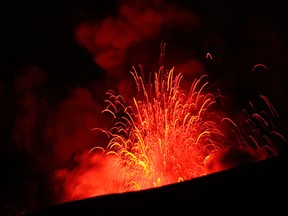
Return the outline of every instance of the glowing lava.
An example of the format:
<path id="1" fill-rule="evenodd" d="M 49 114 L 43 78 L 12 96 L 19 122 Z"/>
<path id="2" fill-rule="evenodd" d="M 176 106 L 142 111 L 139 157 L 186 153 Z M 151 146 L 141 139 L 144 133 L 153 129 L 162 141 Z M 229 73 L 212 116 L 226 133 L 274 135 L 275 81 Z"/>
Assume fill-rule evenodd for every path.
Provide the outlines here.
<path id="1" fill-rule="evenodd" d="M 96 128 L 92 130 L 105 132 L 110 140 L 106 149 L 96 147 L 82 155 L 78 162 L 78 166 L 73 170 L 75 178 L 71 179 L 68 173 L 59 172 L 58 175 L 66 176 L 65 189 L 70 200 L 80 199 L 99 195 L 132 191 L 156 187 L 188 180 L 215 172 L 222 171 L 240 165 L 266 159 L 277 155 L 278 149 L 269 136 L 274 136 L 283 140 L 282 136 L 274 130 L 272 121 L 269 117 L 278 115 L 265 96 L 260 97 L 268 107 L 269 112 L 262 112 L 262 116 L 256 112 L 255 108 L 251 102 L 252 112 L 245 111 L 245 124 L 234 122 L 218 108 L 223 96 L 209 88 L 209 83 L 205 80 L 207 76 L 196 78 L 187 91 L 180 85 L 183 77 L 182 73 L 175 74 L 174 69 L 165 70 L 163 66 L 154 75 L 150 74 L 147 81 L 141 68 L 141 77 L 135 68 L 131 73 L 135 81 L 137 93 L 131 101 L 125 101 L 124 97 L 111 90 L 107 92 L 108 99 L 106 101 L 108 105 L 103 111 L 112 114 L 115 124 L 109 131 L 101 128 Z"/>
<path id="2" fill-rule="evenodd" d="M 108 147 L 108 154 L 114 154 L 115 169 L 113 169 L 121 186 L 120 191 L 127 191 L 144 189 L 169 184 L 197 177 L 205 174 L 203 163 L 206 157 L 215 151 L 222 149 L 224 135 L 219 126 L 215 112 L 210 112 L 210 108 L 216 101 L 217 95 L 204 92 L 209 82 L 201 83 L 205 76 L 195 80 L 191 86 L 190 92 L 186 93 L 180 87 L 182 74 L 174 75 L 174 68 L 167 73 L 162 66 L 158 73 L 154 73 L 154 79 L 145 84 L 144 78 L 138 75 L 135 69 L 132 73 L 136 82 L 138 95 L 133 98 L 133 104 L 125 105 L 125 100 L 120 95 L 116 95 L 109 91 L 110 98 L 106 101 L 110 104 L 104 111 L 111 112 L 115 119 L 119 119 L 109 133 L 111 140 Z"/>

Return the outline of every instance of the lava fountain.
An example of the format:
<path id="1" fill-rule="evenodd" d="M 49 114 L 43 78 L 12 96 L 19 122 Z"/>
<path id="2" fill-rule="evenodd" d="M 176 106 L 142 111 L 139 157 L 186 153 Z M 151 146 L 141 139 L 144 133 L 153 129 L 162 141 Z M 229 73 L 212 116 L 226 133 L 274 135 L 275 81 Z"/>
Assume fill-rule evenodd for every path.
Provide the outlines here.
<path id="1" fill-rule="evenodd" d="M 66 191 L 70 200 L 74 200 L 106 194 L 143 190 L 188 180 L 241 165 L 277 156 L 280 147 L 276 143 L 285 138 L 274 129 L 273 117 L 277 117 L 277 113 L 267 98 L 261 94 L 260 98 L 267 107 L 266 111 L 257 112 L 256 107 L 250 102 L 251 110 L 243 110 L 244 116 L 238 121 L 234 121 L 219 108 L 223 103 L 223 98 L 219 91 L 212 89 L 207 80 L 208 76 L 204 75 L 194 80 L 188 90 L 182 87 L 183 74 L 175 72 L 174 68 L 167 70 L 162 65 L 155 74 L 150 73 L 147 79 L 144 75 L 143 69 L 140 65 L 140 73 L 134 66 L 131 74 L 134 79 L 137 92 L 132 99 L 128 101 L 121 95 L 112 90 L 107 91 L 106 108 L 102 111 L 112 115 L 114 126 L 108 130 L 101 128 L 93 128 L 92 131 L 101 131 L 108 136 L 109 142 L 106 148 L 96 146 L 88 151 L 83 161 L 90 161 L 84 167 L 82 161 L 82 171 L 76 172 L 76 179 L 66 179 Z"/>
<path id="2" fill-rule="evenodd" d="M 145 84 L 143 77 L 138 75 L 137 70 L 131 72 L 136 82 L 137 89 L 139 96 L 133 97 L 133 104 L 129 105 L 125 105 L 125 100 L 121 96 L 109 91 L 108 107 L 104 111 L 111 113 L 116 121 L 115 126 L 107 133 L 111 138 L 108 148 L 107 155 L 114 154 L 112 166 L 113 173 L 117 177 L 116 181 L 120 181 L 120 191 L 127 191 L 145 189 L 182 181 L 200 176 L 205 174 L 203 163 L 208 155 L 223 148 L 224 135 L 217 122 L 217 116 L 209 111 L 211 106 L 216 102 L 217 95 L 210 93 L 203 93 L 208 83 L 201 84 L 205 76 L 195 81 L 191 86 L 190 92 L 187 95 L 180 87 L 182 74 L 174 75 L 174 68 L 167 73 L 162 66 L 158 73 L 154 73 L 154 79 Z"/>

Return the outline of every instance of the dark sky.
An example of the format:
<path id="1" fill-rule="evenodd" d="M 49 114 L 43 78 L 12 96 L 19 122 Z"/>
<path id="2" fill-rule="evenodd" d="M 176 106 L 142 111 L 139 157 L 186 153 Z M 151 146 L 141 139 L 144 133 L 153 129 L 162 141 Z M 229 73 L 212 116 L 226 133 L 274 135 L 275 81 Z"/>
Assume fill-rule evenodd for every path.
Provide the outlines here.
<path id="1" fill-rule="evenodd" d="M 182 60 L 190 57 L 202 59 L 208 51 L 215 56 L 215 60 L 209 72 L 212 79 L 220 81 L 230 76 L 238 81 L 231 88 L 227 82 L 222 84 L 235 94 L 250 93 L 258 85 L 260 91 L 269 84 L 271 88 L 264 94 L 271 94 L 276 103 L 283 101 L 283 97 L 279 95 L 282 91 L 281 87 L 286 85 L 285 60 L 287 44 L 286 16 L 284 7 L 281 3 L 274 4 L 257 1 L 242 1 L 230 3 L 223 1 L 188 1 L 176 1 L 180 8 L 190 9 L 197 20 L 193 27 L 188 24 L 180 25 L 171 21 L 158 32 L 157 36 L 140 39 L 145 43 L 150 44 L 151 52 L 157 51 L 153 57 L 157 57 L 159 50 L 157 44 L 163 39 L 167 44 L 167 55 L 179 56 L 178 52 L 186 47 L 190 52 L 183 49 Z M 80 23 L 98 21 L 107 14 L 112 15 L 117 12 L 117 1 L 108 1 L 104 5 L 95 1 L 84 1 L 80 3 L 70 3 L 63 1 L 56 5 L 49 3 L 32 3 L 27 2 L 23 3 L 6 5 L 2 7 L 1 18 L 2 31 L 1 36 L 2 57 L 1 72 L 1 79 L 10 83 L 25 65 L 36 65 L 49 75 L 49 82 L 60 88 L 64 85 L 87 85 L 87 80 L 98 78 L 105 75 L 104 71 L 93 62 L 93 55 L 86 47 L 76 42 L 74 34 L 76 28 Z M 127 70 L 133 65 L 143 63 L 148 60 L 141 56 L 143 46 L 137 44 L 135 50 L 129 47 L 129 52 L 138 52 L 139 59 L 125 60 Z M 265 65 L 269 68 L 269 72 L 260 68 L 257 74 L 264 74 L 258 78 L 251 71 L 253 66 L 260 63 Z M 278 88 L 276 94 L 269 91 Z M 268 74 L 273 74 L 271 80 Z M 261 81 L 256 79 L 266 79 Z"/>
<path id="2" fill-rule="evenodd" d="M 288 90 L 287 51 L 288 39 L 286 6 L 280 1 L 171 1 L 112 1 L 86 1 L 77 2 L 61 1 L 57 4 L 46 1 L 15 3 L 8 3 L 1 6 L 0 12 L 1 40 L 0 82 L 1 160 L 1 171 L 0 208 L 14 208 L 19 211 L 34 210 L 55 203 L 48 176 L 57 168 L 64 166 L 74 152 L 84 143 L 89 147 L 95 140 L 85 133 L 87 127 L 107 125 L 100 113 L 103 108 L 104 94 L 111 87 L 129 96 L 131 92 L 127 86 L 127 75 L 132 66 L 143 64 L 147 71 L 154 70 L 159 62 L 160 46 L 161 40 L 166 43 L 164 63 L 169 67 L 176 66 L 182 67 L 186 76 L 190 78 L 204 73 L 208 74 L 211 83 L 217 84 L 227 98 L 227 110 L 233 114 L 244 108 L 249 101 L 257 101 L 259 95 L 266 95 L 277 110 L 279 117 L 276 121 L 277 129 L 286 136 L 288 125 Z M 206 58 L 206 53 L 210 53 L 213 59 Z M 71 142 L 73 147 L 62 144 Z"/>

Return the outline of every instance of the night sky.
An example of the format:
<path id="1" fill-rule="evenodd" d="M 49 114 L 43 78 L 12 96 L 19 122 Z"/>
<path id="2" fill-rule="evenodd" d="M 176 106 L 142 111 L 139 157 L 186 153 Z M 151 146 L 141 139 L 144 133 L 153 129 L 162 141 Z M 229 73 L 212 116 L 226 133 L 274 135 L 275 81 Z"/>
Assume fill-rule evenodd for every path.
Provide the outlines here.
<path id="1" fill-rule="evenodd" d="M 59 203 L 55 196 L 55 182 L 51 183 L 51 178 L 57 169 L 69 166 L 71 158 L 77 152 L 94 146 L 96 142 L 105 145 L 106 139 L 92 135 L 88 131 L 95 127 L 108 127 L 112 125 L 101 112 L 105 107 L 105 92 L 110 89 L 114 89 L 128 98 L 133 94 L 130 83 L 129 72 L 133 66 L 143 65 L 145 72 L 155 71 L 159 66 L 160 46 L 161 42 L 166 42 L 164 64 L 169 68 L 174 67 L 182 72 L 187 82 L 203 74 L 208 74 L 209 82 L 218 86 L 225 98 L 225 111 L 233 116 L 246 107 L 249 101 L 257 103 L 260 95 L 265 95 L 275 107 L 279 116 L 275 120 L 275 128 L 287 138 L 288 118 L 288 74 L 287 68 L 288 47 L 287 12 L 284 3 L 275 1 L 171 1 L 111 1 L 84 1 L 76 2 L 60 1 L 56 4 L 48 1 L 13 3 L 2 5 L 0 10 L 1 34 L 0 89 L 1 153 L 0 210 L 14 212 L 29 212 Z M 207 58 L 207 53 L 211 54 L 212 58 Z"/>

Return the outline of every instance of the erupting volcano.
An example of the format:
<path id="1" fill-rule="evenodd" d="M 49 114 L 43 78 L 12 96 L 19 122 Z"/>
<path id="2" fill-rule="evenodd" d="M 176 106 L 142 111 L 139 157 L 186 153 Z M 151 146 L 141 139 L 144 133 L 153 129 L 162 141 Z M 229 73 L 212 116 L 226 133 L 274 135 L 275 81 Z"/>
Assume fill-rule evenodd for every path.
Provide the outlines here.
<path id="1" fill-rule="evenodd" d="M 150 214 L 156 207 L 170 214 L 170 207 L 179 210 L 200 208 L 201 202 L 210 207 L 212 214 L 217 214 L 214 210 L 228 207 L 239 209 L 243 199 L 252 208 L 258 200 L 261 208 L 271 203 L 278 207 L 278 192 L 284 193 L 287 183 L 287 144 L 288 108 L 285 98 L 287 94 L 287 42 L 286 13 L 284 5 L 253 2 L 228 3 L 224 0 L 216 2 L 160 0 L 135 1 L 127 0 L 109 1 L 104 3 L 100 1 L 62 2 L 57 4 L 40 2 L 36 4 L 25 1 L 18 6 L 7 3 L 2 14 L 2 53 L 3 59 L 0 70 L 1 170 L 0 215 L 35 213 L 62 212 L 66 216 L 66 206 L 71 213 L 94 209 L 104 213 L 112 207 L 129 214 L 136 214 L 129 207 L 134 206 Z"/>
<path id="2" fill-rule="evenodd" d="M 188 88 L 183 82 L 184 75 L 174 69 L 167 70 L 162 64 L 158 71 L 145 78 L 143 69 L 140 64 L 139 71 L 134 67 L 130 74 L 134 79 L 134 83 L 135 93 L 132 98 L 128 99 L 112 90 L 107 91 L 106 108 L 102 112 L 111 115 L 114 126 L 108 130 L 101 128 L 93 128 L 92 130 L 106 134 L 109 140 L 107 147 L 96 146 L 86 151 L 80 158 L 73 174 L 74 178 L 69 177 L 69 173 L 57 172 L 62 177 L 66 178 L 64 185 L 65 193 L 63 201 L 71 201 L 105 194 L 120 193 L 158 187 L 192 179 L 246 164 L 277 156 L 280 147 L 277 143 L 285 141 L 284 137 L 273 128 L 273 119 L 278 115 L 268 98 L 262 95 L 259 97 L 267 108 L 257 113 L 258 109 L 251 103 L 251 110 L 243 110 L 243 115 L 235 121 L 222 110 L 224 101 L 223 96 L 207 81 L 209 76 L 203 75 L 195 78 Z"/>

